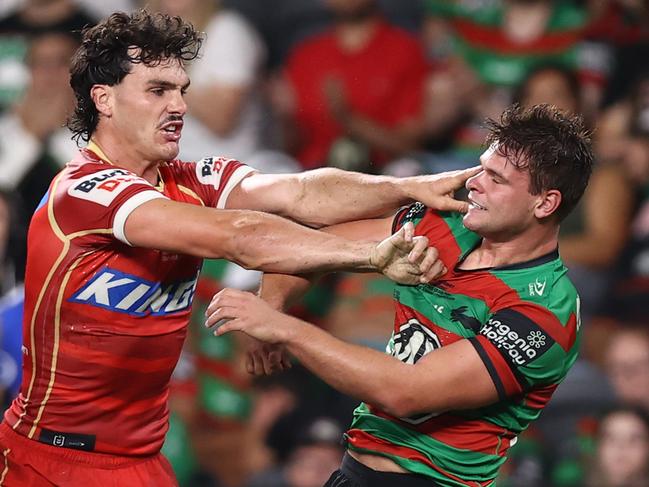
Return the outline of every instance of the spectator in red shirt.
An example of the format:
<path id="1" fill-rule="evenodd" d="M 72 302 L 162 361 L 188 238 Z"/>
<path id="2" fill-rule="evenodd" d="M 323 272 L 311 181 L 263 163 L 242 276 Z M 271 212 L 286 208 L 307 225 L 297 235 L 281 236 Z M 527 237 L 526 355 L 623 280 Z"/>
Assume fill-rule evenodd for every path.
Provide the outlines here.
<path id="1" fill-rule="evenodd" d="M 421 46 L 416 37 L 391 25 L 382 17 L 375 0 L 326 0 L 334 16 L 332 28 L 297 45 L 286 63 L 281 91 L 276 89 L 276 104 L 289 123 L 294 141 L 292 149 L 298 159 L 305 168 L 333 165 L 354 169 L 375 171 L 390 158 L 406 153 L 417 146 L 421 133 L 420 117 L 423 87 L 427 72 L 427 63 Z"/>

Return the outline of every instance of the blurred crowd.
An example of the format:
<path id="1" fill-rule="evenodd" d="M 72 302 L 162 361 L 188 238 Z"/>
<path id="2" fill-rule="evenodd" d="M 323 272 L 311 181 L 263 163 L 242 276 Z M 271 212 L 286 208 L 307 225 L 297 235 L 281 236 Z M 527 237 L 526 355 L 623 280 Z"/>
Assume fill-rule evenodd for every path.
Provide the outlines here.
<path id="1" fill-rule="evenodd" d="M 498 117 L 507 105 L 549 103 L 583 116 L 592 130 L 597 164 L 584 199 L 562 227 L 559 251 L 580 294 L 583 335 L 581 357 L 537 423 L 518 440 L 497 484 L 502 487 L 649 487 L 649 62 L 649 2 L 638 0 L 123 0 L 1 0 L 0 9 L 0 397 L 6 406 L 18 389 L 20 370 L 22 305 L 26 228 L 52 177 L 78 149 L 64 124 L 75 102 L 68 84 L 68 66 L 83 29 L 114 10 L 142 8 L 181 16 L 206 33 L 202 56 L 188 68 L 192 83 L 186 98 L 189 111 L 183 131 L 180 159 L 193 161 L 212 154 L 236 158 L 264 172 L 286 172 L 325 166 L 402 176 L 475 166 L 482 151 L 484 118 Z M 242 340 L 236 336 L 213 337 L 202 325 L 204 311 L 213 294 L 224 286 L 255 290 L 260 275 L 223 261 L 207 261 L 197 290 L 190 336 L 174 377 L 170 400 L 173 415 L 164 450 L 184 486 L 247 487 L 320 487 L 338 465 L 342 454 L 341 439 L 357 401 L 338 394 L 298 365 L 279 375 L 255 379 L 245 374 Z M 392 329 L 392 284 L 379 276 L 341 274 L 324 277 L 291 312 L 318 324 L 343 339 L 381 349 Z"/>

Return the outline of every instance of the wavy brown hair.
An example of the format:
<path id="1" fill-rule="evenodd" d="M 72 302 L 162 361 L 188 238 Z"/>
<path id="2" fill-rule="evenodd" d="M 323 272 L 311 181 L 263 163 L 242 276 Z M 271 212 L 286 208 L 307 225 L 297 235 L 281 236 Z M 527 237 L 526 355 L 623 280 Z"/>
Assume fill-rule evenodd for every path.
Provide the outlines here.
<path id="1" fill-rule="evenodd" d="M 486 141 L 488 145 L 496 144 L 497 153 L 504 157 L 519 170 L 528 170 L 530 174 L 530 193 L 535 195 L 547 190 L 554 189 L 561 191 L 562 199 L 556 213 L 559 220 L 565 218 L 576 205 L 586 189 L 592 170 L 594 158 L 591 145 L 591 136 L 580 116 L 565 113 L 553 106 L 542 104 L 525 109 L 515 104 L 504 112 L 499 121 L 488 119 L 486 123 L 489 133 Z"/>
<path id="2" fill-rule="evenodd" d="M 67 123 L 76 140 L 88 141 L 96 128 L 99 118 L 99 114 L 91 97 L 90 90 L 94 84 L 117 85 L 130 73 L 133 64 L 140 63 L 152 66 L 168 59 L 177 59 L 183 62 L 191 61 L 198 56 L 203 37 L 191 24 L 185 22 L 179 17 L 172 17 L 159 13 L 152 14 L 143 9 L 132 14 L 117 12 L 95 26 L 85 29 L 82 33 L 82 43 L 72 59 L 70 84 L 75 94 L 76 104 L 74 111 Z"/>

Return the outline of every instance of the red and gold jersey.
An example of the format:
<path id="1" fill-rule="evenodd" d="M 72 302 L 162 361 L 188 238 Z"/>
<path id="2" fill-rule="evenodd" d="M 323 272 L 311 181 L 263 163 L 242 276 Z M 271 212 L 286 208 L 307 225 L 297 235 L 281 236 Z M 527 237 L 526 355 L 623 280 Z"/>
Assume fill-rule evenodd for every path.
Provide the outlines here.
<path id="1" fill-rule="evenodd" d="M 168 425 L 168 384 L 184 341 L 201 258 L 130 246 L 124 233 L 125 220 L 138 206 L 157 197 L 208 207 L 224 208 L 229 193 L 252 169 L 235 160 L 219 158 L 206 158 L 198 162 L 170 161 L 159 166 L 159 184 L 155 187 L 134 173 L 110 164 L 92 144 L 90 149 L 84 149 L 53 181 L 32 219 L 29 230 L 24 315 L 23 379 L 20 394 L 5 414 L 5 421 L 19 434 L 51 445 L 119 455 L 149 455 L 160 451 Z"/>

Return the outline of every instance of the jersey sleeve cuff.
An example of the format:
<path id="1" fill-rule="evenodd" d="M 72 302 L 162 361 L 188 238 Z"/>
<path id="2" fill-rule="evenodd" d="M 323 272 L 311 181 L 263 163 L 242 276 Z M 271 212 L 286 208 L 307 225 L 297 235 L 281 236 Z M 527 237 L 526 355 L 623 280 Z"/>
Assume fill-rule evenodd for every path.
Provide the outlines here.
<path id="1" fill-rule="evenodd" d="M 229 178 L 225 186 L 218 199 L 217 203 L 216 208 L 220 209 L 224 209 L 229 195 L 236 185 L 240 183 L 240 181 L 250 173 L 256 170 L 250 166 L 242 165 L 236 169 Z"/>
<path id="2" fill-rule="evenodd" d="M 162 198 L 169 199 L 165 196 L 157 191 L 150 190 L 137 193 L 122 204 L 116 213 L 113 222 L 113 233 L 116 238 L 127 245 L 132 246 L 126 237 L 124 231 L 126 220 L 131 213 L 142 204 L 152 200 Z"/>
<path id="3" fill-rule="evenodd" d="M 506 400 L 507 396 L 504 385 L 492 361 L 483 346 L 476 337 L 471 337 L 468 341 L 473 345 L 484 364 L 496 388 L 500 402 Z"/>

